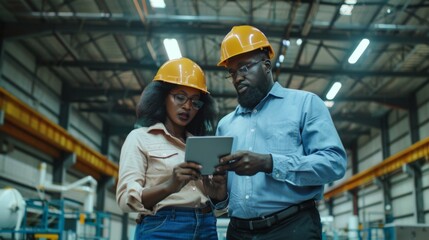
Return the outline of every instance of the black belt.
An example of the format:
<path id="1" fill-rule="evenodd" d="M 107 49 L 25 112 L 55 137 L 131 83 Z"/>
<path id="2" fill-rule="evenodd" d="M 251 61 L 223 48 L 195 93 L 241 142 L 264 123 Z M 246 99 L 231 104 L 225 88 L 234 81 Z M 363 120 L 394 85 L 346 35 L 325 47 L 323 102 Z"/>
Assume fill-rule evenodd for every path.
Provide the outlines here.
<path id="1" fill-rule="evenodd" d="M 231 221 L 232 225 L 240 229 L 253 230 L 268 228 L 276 224 L 281 221 L 286 219 L 294 215 L 300 211 L 306 209 L 310 208 L 315 206 L 315 200 L 308 200 L 299 204 L 293 205 L 285 209 L 275 213 L 267 216 L 249 220 L 236 218 L 231 216 Z"/>
<path id="2" fill-rule="evenodd" d="M 207 206 L 201 208 L 175 207 L 165 207 L 158 210 L 158 212 L 165 211 L 169 211 L 174 212 L 172 211 L 179 212 L 190 212 L 192 211 L 197 213 L 206 214 L 212 212 L 212 208 L 210 204 L 205 205 Z M 140 224 L 145 216 L 146 215 L 141 215 L 140 218 L 136 219 L 136 223 L 139 224 Z"/>

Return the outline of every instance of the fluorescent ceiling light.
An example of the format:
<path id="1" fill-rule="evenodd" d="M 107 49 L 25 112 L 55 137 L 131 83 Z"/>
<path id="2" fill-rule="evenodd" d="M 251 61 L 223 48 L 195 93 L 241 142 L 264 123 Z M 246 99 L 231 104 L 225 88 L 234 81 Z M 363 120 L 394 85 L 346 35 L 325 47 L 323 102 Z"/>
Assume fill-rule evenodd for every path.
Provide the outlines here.
<path id="1" fill-rule="evenodd" d="M 330 90 L 328 92 L 326 96 L 326 99 L 329 100 L 333 100 L 339 91 L 342 86 L 343 85 L 339 82 L 335 82 L 332 86 Z"/>
<path id="2" fill-rule="evenodd" d="M 289 45 L 290 47 L 290 41 L 288 40 L 283 40 L 282 43 L 283 45 L 288 47 Z"/>
<path id="3" fill-rule="evenodd" d="M 150 3 L 153 8 L 165 8 L 166 6 L 165 2 L 163 1 L 165 0 L 150 0 Z"/>
<path id="4" fill-rule="evenodd" d="M 349 16 L 351 16 L 352 15 L 353 5 L 351 5 L 343 4 L 343 6 L 342 4 L 340 8 L 339 12 L 340 10 L 340 15 Z"/>
<path id="5" fill-rule="evenodd" d="M 352 64 L 356 63 L 368 46 L 370 42 L 369 40 L 365 38 L 364 40 L 363 38 L 352 54 L 349 58 L 348 61 L 351 65 Z"/>
<path id="6" fill-rule="evenodd" d="M 172 38 L 173 39 L 164 39 L 163 43 L 167 53 L 169 60 L 180 58 L 182 57 L 182 56 L 178 43 L 176 39 Z"/>
<path id="7" fill-rule="evenodd" d="M 352 11 L 354 7 L 354 6 L 357 2 L 357 0 L 346 0 L 344 4 L 341 5 L 340 10 L 339 10 L 341 15 L 349 16 L 352 15 Z"/>
<path id="8" fill-rule="evenodd" d="M 354 5 L 357 3 L 357 0 L 345 0 L 345 4 Z"/>
<path id="9" fill-rule="evenodd" d="M 298 38 L 296 42 L 297 44 L 299 47 L 302 43 L 302 39 L 299 38 L 299 40 Z"/>
<path id="10" fill-rule="evenodd" d="M 281 64 L 284 60 L 284 55 L 282 54 L 280 55 L 279 56 L 279 61 Z"/>

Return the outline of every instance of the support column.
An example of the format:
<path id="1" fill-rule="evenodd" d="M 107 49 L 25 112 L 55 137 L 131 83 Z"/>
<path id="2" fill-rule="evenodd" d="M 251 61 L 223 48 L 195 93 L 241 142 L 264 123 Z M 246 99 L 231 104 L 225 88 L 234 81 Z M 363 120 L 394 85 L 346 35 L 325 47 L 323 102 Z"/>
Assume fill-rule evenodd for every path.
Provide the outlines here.
<path id="1" fill-rule="evenodd" d="M 70 103 L 68 102 L 64 102 L 64 100 L 63 99 L 60 105 L 60 112 L 59 121 L 59 125 L 65 129 L 68 130 L 69 126 L 70 107 Z"/>
<path id="2" fill-rule="evenodd" d="M 54 161 L 53 166 L 53 183 L 55 184 L 62 185 L 65 183 L 66 173 L 68 168 L 69 168 L 76 163 L 76 155 L 73 153 L 69 154 L 65 154 L 63 158 L 64 159 L 58 159 Z M 53 194 L 54 198 L 62 199 L 63 198 L 63 194 L 61 193 L 55 193 Z"/>
<path id="3" fill-rule="evenodd" d="M 70 101 L 63 96 L 65 96 L 71 95 L 64 92 L 70 88 L 66 85 L 68 84 L 63 83 L 62 87 L 62 91 L 61 95 L 62 97 L 60 106 L 59 125 L 65 129 L 68 130 L 69 126 L 70 112 Z"/>
<path id="4" fill-rule="evenodd" d="M 104 211 L 105 209 L 105 199 L 107 198 L 106 194 L 109 188 L 113 187 L 115 183 L 115 179 L 111 177 L 104 176 L 98 181 L 97 188 L 97 196 L 96 207 L 97 211 Z"/>
<path id="5" fill-rule="evenodd" d="M 99 212 L 104 212 L 105 210 L 105 200 L 107 197 L 107 192 L 109 188 L 113 187 L 115 183 L 115 179 L 111 177 L 103 176 L 98 182 L 97 187 L 97 191 L 96 210 Z M 101 237 L 102 237 L 103 232 L 103 228 L 100 226 L 96 226 L 96 236 Z"/>
<path id="6" fill-rule="evenodd" d="M 383 194 L 384 205 L 385 217 L 385 224 L 390 223 L 394 221 L 392 199 L 390 190 L 391 188 L 390 183 L 388 178 L 387 176 L 379 179 L 377 179 L 380 184 L 378 185 L 381 187 Z M 388 118 L 388 114 L 385 114 L 381 119 L 380 127 L 381 129 L 382 152 L 383 159 L 387 159 L 391 154 L 390 150 L 389 129 Z"/>
<path id="7" fill-rule="evenodd" d="M 351 165 L 352 175 L 354 175 L 358 173 L 358 159 L 357 152 L 358 146 L 357 141 L 354 141 L 351 148 Z M 359 201 L 358 194 L 358 188 L 351 190 L 350 192 L 352 201 L 353 211 L 353 215 L 359 216 L 359 212 L 358 199 Z"/>
<path id="8" fill-rule="evenodd" d="M 403 166 L 403 171 L 411 177 L 413 178 L 413 194 L 415 201 L 415 214 L 417 223 L 425 223 L 424 202 L 423 191 L 423 187 L 422 174 L 421 169 L 422 165 L 420 161 L 419 161 L 409 164 Z"/>
<path id="9" fill-rule="evenodd" d="M 2 69 L 4 58 L 3 60 L 4 52 L 4 24 L 2 23 L 0 23 L 0 84 L 2 80 Z"/>
<path id="10" fill-rule="evenodd" d="M 410 129 L 411 139 L 412 145 L 420 140 L 419 128 L 418 119 L 418 109 L 416 97 L 414 94 L 409 97 L 409 110 L 408 108 L 409 116 L 409 123 Z"/>
<path id="11" fill-rule="evenodd" d="M 375 179 L 374 181 L 377 186 L 380 187 L 383 193 L 383 200 L 385 215 L 385 224 L 393 222 L 394 219 L 392 205 L 392 199 L 390 189 L 391 189 L 391 185 L 388 178 L 384 176 Z"/>
<path id="12" fill-rule="evenodd" d="M 101 153 L 105 155 L 106 156 L 108 156 L 109 149 L 110 131 L 110 127 L 108 123 L 107 122 L 103 122 L 102 136 L 101 149 Z"/>
<path id="13" fill-rule="evenodd" d="M 385 159 L 389 157 L 391 153 L 390 152 L 390 142 L 389 137 L 390 139 L 389 133 L 388 114 L 388 113 L 381 118 L 380 125 L 381 137 L 382 147 L 382 151 L 383 159 Z"/>

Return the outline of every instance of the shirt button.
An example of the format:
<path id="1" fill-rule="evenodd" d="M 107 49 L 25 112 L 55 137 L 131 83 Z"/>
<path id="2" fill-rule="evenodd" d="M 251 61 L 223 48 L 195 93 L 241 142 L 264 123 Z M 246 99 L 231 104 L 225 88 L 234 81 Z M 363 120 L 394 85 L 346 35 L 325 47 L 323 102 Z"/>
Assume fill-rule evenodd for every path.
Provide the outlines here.
<path id="1" fill-rule="evenodd" d="M 245 199 L 249 199 L 249 195 L 247 195 L 246 194 Z"/>
<path id="2" fill-rule="evenodd" d="M 258 110 L 255 109 L 251 112 L 256 113 L 257 113 Z"/>
<path id="3" fill-rule="evenodd" d="M 192 187 L 192 190 L 195 191 L 196 191 L 196 187 Z"/>
<path id="4" fill-rule="evenodd" d="M 254 148 L 251 147 L 249 147 L 249 151 L 250 151 Z"/>
<path id="5" fill-rule="evenodd" d="M 249 130 L 252 132 L 253 132 L 256 130 L 254 129 Z"/>
<path id="6" fill-rule="evenodd" d="M 278 177 L 281 175 L 277 174 L 274 176 Z"/>

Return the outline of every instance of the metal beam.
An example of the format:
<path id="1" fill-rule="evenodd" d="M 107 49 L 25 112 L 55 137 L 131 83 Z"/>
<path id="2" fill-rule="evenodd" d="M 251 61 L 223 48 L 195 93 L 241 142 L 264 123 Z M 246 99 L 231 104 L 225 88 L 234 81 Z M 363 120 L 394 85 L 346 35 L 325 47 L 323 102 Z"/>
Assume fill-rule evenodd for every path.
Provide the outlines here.
<path id="1" fill-rule="evenodd" d="M 127 134 L 133 130 L 134 129 L 133 125 L 122 125 L 118 126 L 112 125 L 113 126 L 109 126 L 109 132 L 111 136 L 118 135 L 122 135 Z"/>
<path id="2" fill-rule="evenodd" d="M 429 71 L 374 71 L 360 70 L 332 69 L 319 69 L 297 68 L 279 67 L 281 68 L 274 68 L 273 71 L 279 70 L 280 73 L 285 74 L 292 74 L 305 76 L 318 75 L 316 76 L 325 75 L 333 76 L 338 75 L 344 75 L 354 77 L 403 77 L 408 79 L 411 78 L 427 78 Z M 58 67 L 84 67 L 94 71 L 127 71 L 135 69 L 155 71 L 160 67 L 153 63 L 143 63 L 138 61 L 122 62 L 112 62 L 90 61 L 40 61 L 39 65 L 43 66 Z M 207 71 L 226 71 L 224 68 L 213 65 L 206 65 L 200 64 L 201 68 Z"/>
<path id="3" fill-rule="evenodd" d="M 360 113 L 350 113 L 352 114 L 340 115 L 333 115 L 332 118 L 335 121 L 345 121 L 357 123 L 361 125 L 365 125 L 370 127 L 379 129 L 380 127 L 380 118 L 376 117 L 366 114 L 367 115 Z"/>
<path id="4" fill-rule="evenodd" d="M 71 102 L 100 102 L 99 98 L 96 100 L 92 100 L 89 98 L 105 97 L 106 101 L 100 101 L 105 103 L 108 100 L 113 100 L 140 96 L 143 90 L 139 89 L 111 89 L 89 88 L 68 88 L 68 91 L 64 91 L 63 96 L 64 100 Z M 380 96 L 370 96 L 372 97 L 364 96 L 341 97 L 335 98 L 335 102 L 344 102 L 348 101 L 359 102 L 374 102 L 385 105 L 392 108 L 409 109 L 409 97 L 403 97 L 399 96 L 395 97 L 385 96 L 378 95 Z M 211 95 L 215 98 L 237 98 L 236 92 L 217 92 L 211 91 Z"/>
<path id="5" fill-rule="evenodd" d="M 335 98 L 334 102 L 343 102 L 347 101 L 360 102 L 375 102 L 380 104 L 385 105 L 391 108 L 396 108 L 406 110 L 410 107 L 409 98 L 407 97 L 395 96 L 397 97 L 387 96 L 378 95 L 376 96 L 359 96 L 353 97 L 355 96 L 347 97 L 339 97 Z"/>
<path id="6" fill-rule="evenodd" d="M 72 34 L 88 32 L 96 32 L 139 35 L 168 34 L 172 35 L 176 34 L 181 35 L 216 35 L 223 36 L 230 31 L 231 23 L 225 24 L 214 24 L 189 25 L 189 22 L 180 23 L 174 22 L 161 23 L 154 27 L 146 29 L 139 21 L 120 23 L 112 22 L 104 25 L 88 22 L 84 24 L 78 23 L 65 23 L 57 24 L 49 23 L 21 22 L 4 22 L 4 37 L 7 39 L 17 39 L 50 35 L 54 32 L 59 32 L 68 34 Z M 389 43 L 416 44 L 427 44 L 429 41 L 429 36 L 425 35 L 416 35 L 408 34 L 399 36 L 395 33 L 399 30 L 406 31 L 414 31 L 418 30 L 425 31 L 429 30 L 428 26 L 404 26 L 401 28 L 395 25 L 387 27 L 381 24 L 377 25 L 373 25 L 368 33 L 362 34 L 362 26 L 347 25 L 343 28 L 339 25 L 335 25 L 335 32 L 326 32 L 327 25 L 314 23 L 311 33 L 304 36 L 300 30 L 302 28 L 301 24 L 294 24 L 290 36 L 292 38 L 300 38 L 306 40 L 355 41 L 364 37 L 370 38 L 372 42 Z M 265 31 L 263 32 L 270 38 L 280 38 L 284 37 L 284 28 L 285 22 L 283 21 L 277 25 L 254 24 Z M 382 34 L 378 30 L 385 30 Z M 173 23 L 175 27 L 171 27 Z"/>
<path id="7" fill-rule="evenodd" d="M 82 107 L 77 109 L 82 112 L 101 113 L 115 113 L 120 114 L 135 115 L 135 110 L 133 109 L 122 107 L 118 107 L 116 106 L 111 108 L 107 107 Z"/>
<path id="8" fill-rule="evenodd" d="M 142 90 L 130 89 L 112 89 L 90 88 L 68 88 L 68 91 L 64 91 L 63 94 L 64 99 L 71 102 L 78 102 L 84 99 L 100 97 L 105 97 L 108 99 L 120 99 L 127 98 L 135 96 L 139 96 L 142 92 Z"/>

